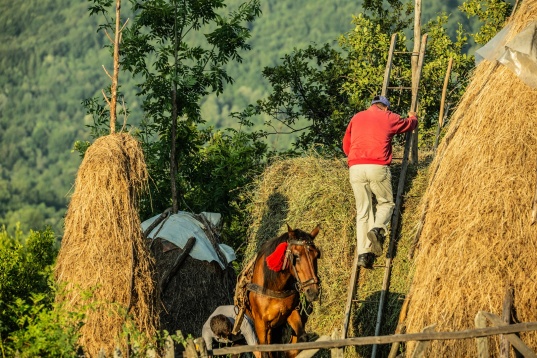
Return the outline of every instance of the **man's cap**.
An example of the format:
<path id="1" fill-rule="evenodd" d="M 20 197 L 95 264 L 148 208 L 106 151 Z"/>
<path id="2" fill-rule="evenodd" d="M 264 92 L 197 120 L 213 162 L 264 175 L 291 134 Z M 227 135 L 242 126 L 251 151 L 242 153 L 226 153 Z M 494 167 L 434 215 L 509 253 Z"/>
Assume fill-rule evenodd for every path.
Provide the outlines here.
<path id="1" fill-rule="evenodd" d="M 390 103 L 388 99 L 384 96 L 375 96 L 370 104 L 381 103 L 387 107 L 391 106 L 390 105 Z"/>

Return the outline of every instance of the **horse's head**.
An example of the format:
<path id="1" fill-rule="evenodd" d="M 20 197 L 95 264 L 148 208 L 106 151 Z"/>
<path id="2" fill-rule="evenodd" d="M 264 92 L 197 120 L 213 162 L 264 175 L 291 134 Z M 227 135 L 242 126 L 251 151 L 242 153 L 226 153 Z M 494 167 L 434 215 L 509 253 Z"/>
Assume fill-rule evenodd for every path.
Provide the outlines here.
<path id="1" fill-rule="evenodd" d="M 320 258 L 320 251 L 315 245 L 313 241 L 319 232 L 319 225 L 309 234 L 299 229 L 292 230 L 288 224 L 288 242 L 286 258 L 288 267 L 291 274 L 297 280 L 297 290 L 305 294 L 306 299 L 311 302 L 319 299 L 320 289 L 320 281 L 317 275 L 317 259 Z"/>

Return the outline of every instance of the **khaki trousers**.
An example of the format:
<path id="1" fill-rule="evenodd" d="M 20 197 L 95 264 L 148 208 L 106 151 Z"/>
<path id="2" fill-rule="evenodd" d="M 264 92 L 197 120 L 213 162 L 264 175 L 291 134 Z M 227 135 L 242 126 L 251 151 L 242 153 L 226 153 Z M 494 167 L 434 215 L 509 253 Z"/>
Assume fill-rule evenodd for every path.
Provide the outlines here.
<path id="1" fill-rule="evenodd" d="M 384 165 L 366 164 L 353 165 L 349 169 L 349 179 L 354 193 L 356 204 L 356 223 L 357 245 L 358 254 L 362 254 L 371 252 L 371 243 L 367 238 L 367 232 L 373 228 L 383 228 L 387 233 L 387 226 L 391 218 L 394 206 L 391 179 L 391 174 L 389 166 Z M 373 202 L 372 195 L 375 195 L 377 203 L 376 207 L 373 207 Z"/>

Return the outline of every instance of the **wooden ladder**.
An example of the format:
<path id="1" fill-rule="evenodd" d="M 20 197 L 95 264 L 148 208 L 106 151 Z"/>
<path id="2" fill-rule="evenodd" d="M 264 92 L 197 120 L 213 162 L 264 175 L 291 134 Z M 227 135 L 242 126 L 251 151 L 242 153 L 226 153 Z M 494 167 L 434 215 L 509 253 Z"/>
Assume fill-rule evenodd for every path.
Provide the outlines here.
<path id="1" fill-rule="evenodd" d="M 423 35 L 421 39 L 420 51 L 418 53 L 410 52 L 395 52 L 395 47 L 397 38 L 397 34 L 393 34 L 391 40 L 384 77 L 383 85 L 381 94 L 386 96 L 388 89 L 412 90 L 412 97 L 410 111 L 415 113 L 417 108 L 418 86 L 421 75 L 425 53 L 427 34 Z M 388 293 L 393 257 L 397 235 L 402 197 L 408 164 L 408 160 L 412 138 L 412 132 L 406 132 L 405 144 L 394 210 L 391 220 L 390 227 L 390 240 L 386 259 L 383 283 L 380 297 L 375 330 L 375 336 L 379 336 L 385 302 Z M 410 54 L 413 56 L 418 56 L 418 64 L 416 74 L 415 86 L 409 87 L 389 87 L 389 81 L 394 54 Z M 359 274 L 358 257 L 358 250 L 355 250 L 353 269 L 351 273 L 350 281 L 345 309 L 341 338 L 345 340 L 349 328 L 350 314 L 353 301 L 356 294 L 357 279 Z M 377 351 L 377 345 L 373 345 L 372 358 L 376 357 Z M 340 354 L 343 355 L 342 348 Z"/>

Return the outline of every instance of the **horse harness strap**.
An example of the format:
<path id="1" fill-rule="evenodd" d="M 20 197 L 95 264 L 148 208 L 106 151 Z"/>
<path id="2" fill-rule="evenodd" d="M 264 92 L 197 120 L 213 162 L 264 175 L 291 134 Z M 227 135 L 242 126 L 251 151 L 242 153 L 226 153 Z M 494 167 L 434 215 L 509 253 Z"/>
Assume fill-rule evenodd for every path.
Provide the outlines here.
<path id="1" fill-rule="evenodd" d="M 269 297 L 276 298 L 285 298 L 289 297 L 294 294 L 295 294 L 299 293 L 295 290 L 275 291 L 261 286 L 254 283 L 248 283 L 245 288 L 249 291 L 255 292 L 255 293 Z"/>
<path id="2" fill-rule="evenodd" d="M 306 256 L 312 273 L 314 270 L 313 263 L 310 256 L 309 251 L 310 242 L 305 240 L 290 240 L 289 245 L 286 251 L 284 262 L 284 268 L 290 258 L 292 261 L 291 245 L 301 245 L 306 247 Z M 297 283 L 296 282 L 297 287 L 297 291 L 300 292 L 306 287 L 310 285 L 315 284 L 319 282 L 316 276 L 306 281 L 301 282 L 295 267 L 292 263 L 291 267 L 294 272 L 294 276 L 296 277 Z"/>

